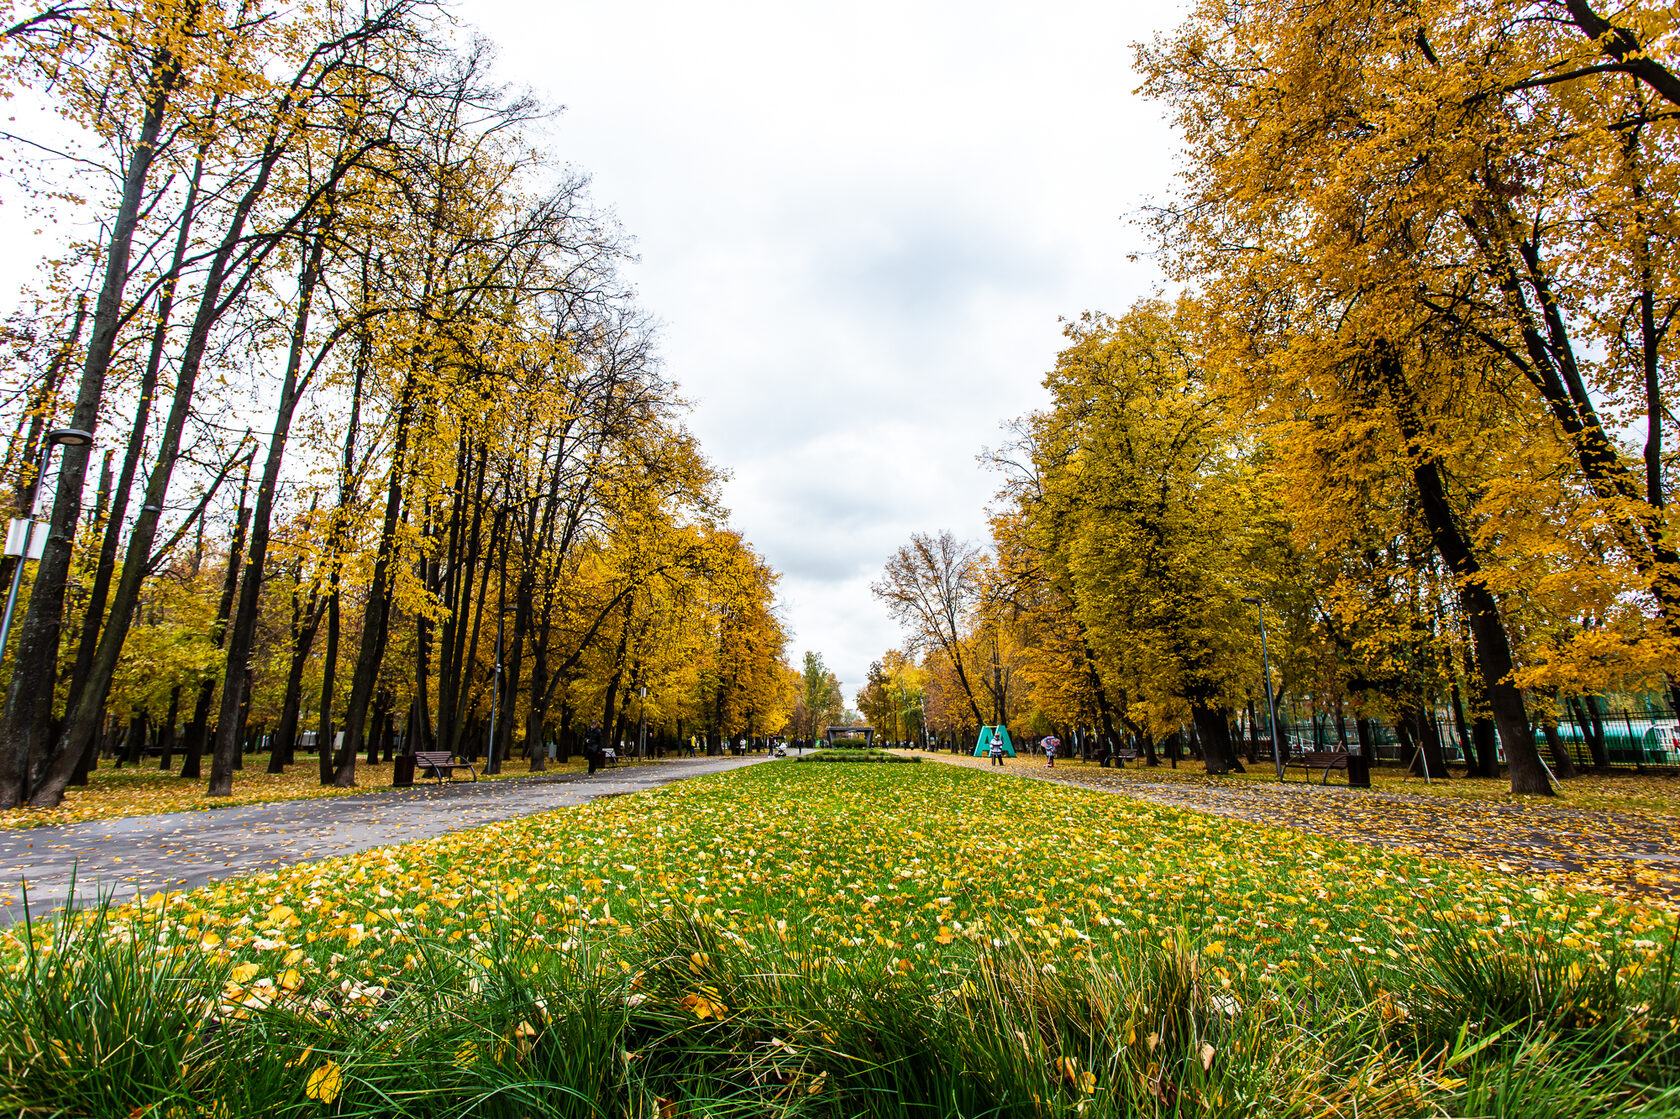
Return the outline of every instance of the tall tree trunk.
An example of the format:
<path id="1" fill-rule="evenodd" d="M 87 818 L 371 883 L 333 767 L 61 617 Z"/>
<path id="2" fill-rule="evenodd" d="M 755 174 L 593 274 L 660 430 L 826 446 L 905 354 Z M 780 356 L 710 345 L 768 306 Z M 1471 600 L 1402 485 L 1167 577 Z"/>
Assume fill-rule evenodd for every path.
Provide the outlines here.
<path id="1" fill-rule="evenodd" d="M 1247 759 L 1250 764 L 1258 764 L 1259 748 L 1258 719 L 1256 703 L 1251 691 L 1247 696 L 1246 705 L 1249 732 L 1246 746 L 1247 750 Z"/>
<path id="2" fill-rule="evenodd" d="M 84 787 L 88 784 L 91 773 L 98 765 L 98 751 L 103 747 L 111 732 L 108 715 L 102 721 L 101 733 L 90 741 L 71 777 L 70 784 L 79 787 Z"/>
<path id="3" fill-rule="evenodd" d="M 231 613 L 241 568 L 248 515 L 247 499 L 248 481 L 242 483 L 235 531 L 230 547 L 218 608 L 211 635 L 216 647 L 222 647 L 226 625 Z M 212 677 L 200 682 L 192 719 L 188 726 L 182 772 L 182 778 L 197 779 L 201 777 L 201 761 L 206 743 L 210 708 L 215 694 L 216 682 Z"/>
<path id="4" fill-rule="evenodd" d="M 545 740 L 546 716 L 548 701 L 547 656 L 548 650 L 547 627 L 539 627 L 533 639 L 533 660 L 528 705 L 526 739 L 531 772 L 540 772 L 546 770 L 547 753 Z"/>
<path id="5" fill-rule="evenodd" d="M 1472 744 L 1472 739 L 1457 675 L 1451 681 L 1450 698 L 1455 718 L 1460 746 L 1472 774 L 1479 773 L 1479 760 Z M 1469 658 L 1466 654 L 1466 669 L 1470 671 Z"/>
<path id="6" fill-rule="evenodd" d="M 330 785 L 334 778 L 334 729 L 333 716 L 341 616 L 341 577 L 352 506 L 357 498 L 356 453 L 365 380 L 370 366 L 372 344 L 365 321 L 359 334 L 357 355 L 355 359 L 350 410 L 340 464 L 338 506 L 334 516 L 332 540 L 327 559 L 328 589 L 325 606 L 328 631 L 324 653 L 317 742 L 318 778 L 322 786 Z M 368 303 L 367 260 L 363 257 L 362 304 Z"/>
<path id="7" fill-rule="evenodd" d="M 332 782 L 339 787 L 354 787 L 354 762 L 360 749 L 366 720 L 386 645 L 391 585 L 391 567 L 395 558 L 397 526 L 402 512 L 408 449 L 418 384 L 415 372 L 410 369 L 400 394 L 387 485 L 386 502 L 371 581 L 363 615 L 362 633 L 345 714 L 345 743 Z"/>
<path id="8" fill-rule="evenodd" d="M 1587 713 L 1585 703 L 1577 697 L 1568 697 L 1566 703 L 1580 731 L 1582 741 L 1586 745 L 1594 768 L 1603 769 L 1608 767 L 1609 762 L 1604 742 L 1600 734 L 1595 734 L 1595 728 Z"/>
<path id="9" fill-rule="evenodd" d="M 1495 599 L 1488 586 L 1469 539 L 1449 501 L 1440 460 L 1424 443 L 1423 427 L 1396 349 L 1385 342 L 1375 347 L 1371 364 L 1393 403 L 1408 450 L 1415 487 L 1434 545 L 1458 584 L 1461 604 L 1472 634 L 1485 697 L 1503 742 L 1510 771 L 1513 794 L 1554 795 L 1531 737 L 1521 694 L 1512 680 L 1514 665 L 1509 640 Z"/>
<path id="10" fill-rule="evenodd" d="M 337 583 L 338 575 L 336 567 L 329 575 L 330 584 L 326 602 L 327 634 L 324 652 L 317 742 L 319 783 L 323 786 L 332 785 L 334 776 L 334 747 L 335 729 L 333 720 L 340 627 L 340 590 Z"/>
<path id="11" fill-rule="evenodd" d="M 527 611 L 520 603 L 523 587 L 515 587 L 514 622 L 511 634 L 504 637 L 501 652 L 501 670 L 496 697 L 499 708 L 495 718 L 496 734 L 490 744 L 486 770 L 493 774 L 500 773 L 513 739 L 513 725 L 520 680 L 524 630 Z M 501 590 L 498 596 L 498 608 L 504 618 L 507 612 L 506 593 L 506 571 L 511 545 L 505 540 L 502 552 Z"/>
<path id="12" fill-rule="evenodd" d="M 429 703 L 430 677 L 429 671 L 432 652 L 432 628 L 430 620 L 424 613 L 417 613 L 414 619 L 416 638 L 415 678 L 416 736 L 410 740 L 410 752 L 432 749 L 432 722 Z M 435 560 L 430 559 L 422 563 L 422 582 L 429 588 L 433 586 L 437 577 L 437 565 Z"/>
<path id="13" fill-rule="evenodd" d="M 573 737 L 575 732 L 573 726 L 575 713 L 570 703 L 568 686 L 562 693 L 560 712 L 560 722 L 557 749 L 557 762 L 563 765 L 569 761 L 573 751 Z"/>
<path id="14" fill-rule="evenodd" d="M 1409 748 L 1408 766 L 1414 774 L 1442 780 L 1449 776 L 1436 729 L 1421 700 L 1415 697 L 1408 697 L 1402 703 L 1400 714 L 1396 721 L 1397 729 L 1401 731 Z"/>
<path id="15" fill-rule="evenodd" d="M 1499 775 L 1499 762 L 1497 730 L 1495 723 L 1479 706 L 1472 718 L 1472 736 L 1476 745 L 1476 775 L 1487 778 L 1497 779 Z"/>
<path id="16" fill-rule="evenodd" d="M 143 755 L 149 724 L 146 708 L 142 705 L 133 712 L 125 745 L 126 760 L 137 768 Z M 117 760 L 116 769 L 121 769 L 124 758 L 120 756 Z"/>
<path id="17" fill-rule="evenodd" d="M 477 673 L 477 657 L 482 635 L 484 609 L 488 598 L 488 580 L 494 567 L 497 542 L 501 540 L 504 522 L 503 509 L 498 509 L 493 523 L 489 551 L 479 566 L 479 582 L 471 627 L 470 644 L 461 663 L 461 679 L 458 690 L 456 725 L 452 732 L 451 753 L 461 753 L 462 734 L 466 720 L 473 707 L 472 679 Z M 476 759 L 476 748 L 472 748 L 472 753 Z"/>
<path id="18" fill-rule="evenodd" d="M 1538 706 L 1538 716 L 1548 749 L 1552 757 L 1554 774 L 1561 780 L 1573 779 L 1580 774 L 1558 731 L 1557 698 L 1555 690 L 1540 690 L 1538 694 L 1543 701 Z"/>
<path id="19" fill-rule="evenodd" d="M 292 594 L 293 619 L 291 630 L 293 641 L 280 717 L 272 742 L 268 773 L 281 774 L 285 767 L 293 764 L 302 697 L 302 682 L 308 658 L 323 612 L 318 602 L 318 589 L 312 589 L 307 606 L 301 605 L 295 585 Z"/>
<path id="20" fill-rule="evenodd" d="M 444 612 L 439 641 L 438 668 L 437 736 L 440 743 L 449 745 L 455 718 L 456 688 L 460 681 L 460 667 L 456 660 L 467 620 L 466 607 L 472 579 L 472 557 L 467 555 L 465 512 L 470 507 L 476 519 L 480 512 L 477 502 L 468 500 L 467 494 L 474 483 L 474 461 L 469 440 L 462 438 L 457 452 L 455 471 L 455 499 L 451 501 L 445 536 L 446 543 L 442 561 L 442 604 Z"/>
<path id="21" fill-rule="evenodd" d="M 232 795 L 232 775 L 244 726 L 237 716 L 246 700 L 245 686 L 266 564 L 271 516 L 294 411 L 313 374 L 301 372 L 312 302 L 328 232 L 324 224 L 316 230 L 299 277 L 296 308 L 284 377 L 251 525 L 249 557 L 237 607 L 229 635 L 221 701 L 207 795 L 218 798 Z"/>
<path id="22" fill-rule="evenodd" d="M 1607 740 L 1603 716 L 1603 703 L 1599 694 L 1589 693 L 1585 696 L 1584 704 L 1589 717 L 1593 740 L 1596 744 L 1595 759 L 1602 758 L 1601 765 L 1608 767 L 1610 763 Z"/>
<path id="23" fill-rule="evenodd" d="M 33 506 L 36 487 L 40 481 L 33 468 L 39 454 L 43 439 L 59 403 L 59 392 L 68 365 L 79 356 L 82 332 L 87 318 L 87 298 L 85 293 L 79 296 L 68 334 L 55 346 L 42 381 L 28 392 L 27 406 L 17 419 L 12 439 L 8 442 L 4 462 L 0 466 L 0 476 L 14 477 L 14 515 L 20 516 Z M 10 572 L 8 568 L 5 573 L 9 581 Z"/>
<path id="24" fill-rule="evenodd" d="M 51 749 L 50 731 L 64 601 L 90 446 L 64 446 L 60 461 L 59 482 L 48 534 L 20 631 L 4 708 L 0 715 L 0 811 L 32 799 L 30 776 Z M 181 75 L 180 61 L 167 46 L 156 51 L 151 60 L 148 98 L 124 174 L 119 203 L 103 253 L 105 267 L 70 427 L 95 432 L 105 383 L 122 320 L 122 302 L 129 275 L 133 238 L 139 221 L 145 188 L 162 133 L 166 107 Z M 190 5 L 182 23 L 189 26 L 196 21 L 196 5 Z M 56 805 L 62 794 L 62 782 L 46 806 Z M 63 774 L 66 783 L 74 766 Z"/>
<path id="25" fill-rule="evenodd" d="M 36 476 L 35 468 L 51 414 L 57 403 L 58 390 L 65 368 L 76 355 L 87 314 L 87 303 L 85 295 L 79 298 L 70 333 L 55 351 L 39 389 L 30 400 L 27 427 L 20 436 L 15 437 L 8 449 L 5 473 L 17 475 L 18 482 L 14 490 L 14 505 L 18 516 L 31 516 L 42 479 Z M 4 556 L 0 558 L 0 585 L 9 587 L 17 564 L 24 561 L 22 557 Z"/>
<path id="26" fill-rule="evenodd" d="M 159 292 L 146 366 L 140 382 L 136 415 L 128 437 L 118 479 L 113 489 L 110 515 L 105 521 L 100 550 L 89 595 L 69 693 L 73 701 L 86 685 L 104 620 L 105 609 L 126 519 L 128 502 L 144 451 L 152 407 L 161 370 L 179 277 L 187 256 L 207 146 L 201 145 L 178 221 L 179 226 L 170 271 Z"/>
<path id="27" fill-rule="evenodd" d="M 1554 719 L 1550 721 L 1542 720 L 1542 731 L 1553 759 L 1554 774 L 1560 780 L 1568 780 L 1579 776 L 1577 768 L 1560 736 L 1557 723 Z"/>
<path id="28" fill-rule="evenodd" d="M 226 230 L 207 268 L 194 320 L 180 359 L 174 395 L 139 515 L 134 523 L 118 587 L 84 687 L 75 698 L 49 775 L 31 802 L 47 808 L 57 804 L 82 749 L 95 731 L 140 595 L 141 587 L 153 564 L 152 549 L 173 472 L 179 460 L 182 435 L 192 409 L 194 391 L 213 328 L 240 291 L 254 279 L 264 254 L 241 258 L 239 275 L 234 276 L 235 251 L 244 245 L 246 222 L 267 188 L 281 152 L 269 146 L 250 185 L 233 208 Z"/>
<path id="29" fill-rule="evenodd" d="M 160 740 L 160 762 L 159 769 L 166 772 L 171 768 L 176 729 L 179 716 L 179 704 L 182 688 L 178 685 L 171 690 L 168 709 Z"/>

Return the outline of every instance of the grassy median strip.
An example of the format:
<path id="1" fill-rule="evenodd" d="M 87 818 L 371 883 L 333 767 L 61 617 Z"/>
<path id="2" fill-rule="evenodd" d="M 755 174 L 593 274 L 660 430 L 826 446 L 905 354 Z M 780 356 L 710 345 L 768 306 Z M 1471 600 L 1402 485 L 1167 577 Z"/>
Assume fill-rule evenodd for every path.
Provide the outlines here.
<path id="1" fill-rule="evenodd" d="M 840 749 L 824 749 L 808 754 L 794 757 L 794 762 L 818 763 L 919 763 L 922 758 L 909 754 L 893 753 L 879 749 L 861 749 L 844 748 Z"/>
<path id="2" fill-rule="evenodd" d="M 941 766 L 807 766 L 774 763 L 636 795 L 224 884 L 168 900 L 13 931 L 0 1004 L 0 1056 L 12 1071 L 0 1104 L 45 1114 L 268 1115 L 1341 1115 L 1445 1115 L 1672 1114 L 1678 1107 L 1673 915 L 1538 883 L 1054 785 Z"/>

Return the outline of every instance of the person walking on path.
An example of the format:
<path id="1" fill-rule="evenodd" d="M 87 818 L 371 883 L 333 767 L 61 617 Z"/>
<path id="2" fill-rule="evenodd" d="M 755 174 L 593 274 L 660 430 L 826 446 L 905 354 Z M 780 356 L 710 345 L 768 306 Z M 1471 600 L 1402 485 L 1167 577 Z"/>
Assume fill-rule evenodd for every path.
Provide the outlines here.
<path id="1" fill-rule="evenodd" d="M 588 774 L 593 775 L 601 765 L 603 736 L 600 724 L 598 720 L 591 722 L 590 726 L 585 735 L 585 749 L 588 765 Z"/>
<path id="2" fill-rule="evenodd" d="M 1004 751 L 1001 736 L 994 730 L 991 735 L 988 753 L 991 760 L 991 764 L 999 767 L 1003 766 Z"/>
<path id="3" fill-rule="evenodd" d="M 1042 739 L 1041 746 L 1047 759 L 1047 766 L 1053 768 L 1057 751 L 1060 745 L 1059 739 L 1052 734 Z"/>

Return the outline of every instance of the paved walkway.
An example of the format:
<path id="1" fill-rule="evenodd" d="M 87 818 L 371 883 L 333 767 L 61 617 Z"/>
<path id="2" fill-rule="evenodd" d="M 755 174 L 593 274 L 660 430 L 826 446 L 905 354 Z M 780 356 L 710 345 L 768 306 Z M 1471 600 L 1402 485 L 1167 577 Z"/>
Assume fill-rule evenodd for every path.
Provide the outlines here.
<path id="1" fill-rule="evenodd" d="M 1011 775 L 1081 786 L 1158 804 L 1428 856 L 1462 859 L 1499 872 L 1553 876 L 1632 900 L 1680 906 L 1680 818 L 1656 813 L 1514 803 L 1362 790 L 1297 781 L 1282 784 L 1218 779 L 1183 781 L 1152 779 L 1133 770 L 1064 766 L 1048 769 L 1041 760 L 1022 759 L 1005 767 Z M 918 755 L 962 767 L 990 768 L 988 760 L 942 754 Z"/>
<path id="2" fill-rule="evenodd" d="M 600 797 L 641 791 L 666 783 L 761 762 L 764 757 L 687 759 L 580 774 L 382 790 L 360 795 L 124 818 L 62 826 L 0 830 L 0 927 L 22 918 L 24 885 L 31 914 L 40 915 L 67 903 L 73 877 L 76 900 L 84 903 L 105 893 L 124 901 L 164 889 L 179 890 L 279 866 L 349 854 L 372 847 L 405 842 L 583 803 Z"/>

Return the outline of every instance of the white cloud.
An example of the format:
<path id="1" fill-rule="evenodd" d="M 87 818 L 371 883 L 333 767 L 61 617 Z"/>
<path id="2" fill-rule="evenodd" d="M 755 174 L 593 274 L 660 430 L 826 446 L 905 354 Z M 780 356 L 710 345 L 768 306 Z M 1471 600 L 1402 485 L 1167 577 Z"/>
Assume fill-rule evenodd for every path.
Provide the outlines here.
<path id="1" fill-rule="evenodd" d="M 1123 218 L 1170 184 L 1172 143 L 1157 106 L 1136 97 L 1131 45 L 1172 24 L 1177 8 L 1101 3 L 727 3 L 466 0 L 460 15 L 502 46 L 502 72 L 567 108 L 552 132 L 555 149 L 595 177 L 595 191 L 637 239 L 641 262 L 631 270 L 647 307 L 666 323 L 662 353 L 696 407 L 692 423 L 712 457 L 735 475 L 726 492 L 738 526 L 786 576 L 781 587 L 797 650 L 820 649 L 853 693 L 871 660 L 900 638 L 867 589 L 889 553 L 916 529 L 984 537 L 984 507 L 996 485 L 974 456 L 999 438 L 998 423 L 1038 404 L 1041 378 L 1061 343 L 1058 316 L 1122 307 L 1160 281 L 1152 266 L 1126 258 L 1148 244 Z"/>

